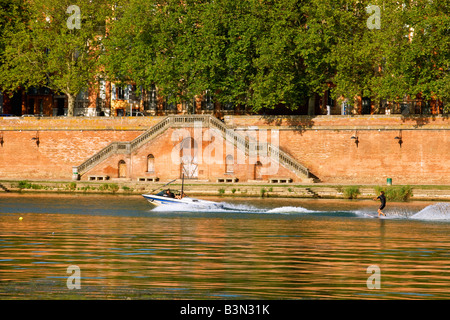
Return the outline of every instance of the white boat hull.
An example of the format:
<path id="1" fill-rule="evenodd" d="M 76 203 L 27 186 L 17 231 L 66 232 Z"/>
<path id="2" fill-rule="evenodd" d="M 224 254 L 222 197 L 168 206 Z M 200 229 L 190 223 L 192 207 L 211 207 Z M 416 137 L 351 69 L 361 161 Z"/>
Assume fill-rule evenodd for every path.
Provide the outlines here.
<path id="1" fill-rule="evenodd" d="M 191 207 L 201 207 L 205 208 L 212 207 L 220 207 L 222 206 L 218 203 L 211 201 L 204 200 L 187 197 L 183 197 L 182 199 L 178 199 L 169 197 L 155 195 L 149 194 L 143 194 L 142 196 L 149 201 L 150 204 L 157 206 L 171 206 L 169 205 L 181 206 L 185 205 Z"/>

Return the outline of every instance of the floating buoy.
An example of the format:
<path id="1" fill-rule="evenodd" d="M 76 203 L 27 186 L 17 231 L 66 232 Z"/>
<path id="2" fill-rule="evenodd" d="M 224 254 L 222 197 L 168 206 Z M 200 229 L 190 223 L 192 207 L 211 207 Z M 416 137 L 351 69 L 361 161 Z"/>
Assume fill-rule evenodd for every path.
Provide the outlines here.
<path id="1" fill-rule="evenodd" d="M 23 219 L 23 217 L 19 217 L 19 221 L 22 221 Z"/>

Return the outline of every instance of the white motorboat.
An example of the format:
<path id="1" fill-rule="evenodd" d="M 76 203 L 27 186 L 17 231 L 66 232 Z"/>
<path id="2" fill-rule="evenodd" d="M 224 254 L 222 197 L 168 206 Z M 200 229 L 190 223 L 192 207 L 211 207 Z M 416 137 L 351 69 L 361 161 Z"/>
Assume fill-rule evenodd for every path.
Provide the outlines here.
<path id="1" fill-rule="evenodd" d="M 153 205 L 158 206 L 164 205 L 165 206 L 169 205 L 176 206 L 180 206 L 188 208 L 212 208 L 210 209 L 218 208 L 222 208 L 222 204 L 212 201 L 204 200 L 193 198 L 186 196 L 183 190 L 184 184 L 184 176 L 183 174 L 182 187 L 180 192 L 176 195 L 169 189 L 163 190 L 156 194 L 143 194 L 142 196 L 149 201 L 149 203 Z M 163 186 L 159 188 L 155 189 L 156 190 L 160 189 L 177 180 L 176 179 L 167 183 Z"/>
<path id="2" fill-rule="evenodd" d="M 152 204 L 156 206 L 165 205 L 174 205 L 191 207 L 212 208 L 220 208 L 221 204 L 211 201 L 203 200 L 189 197 L 185 196 L 183 197 L 177 196 L 173 197 L 166 193 L 171 190 L 167 189 L 160 192 L 156 194 L 143 194 L 142 196 L 146 199 Z"/>

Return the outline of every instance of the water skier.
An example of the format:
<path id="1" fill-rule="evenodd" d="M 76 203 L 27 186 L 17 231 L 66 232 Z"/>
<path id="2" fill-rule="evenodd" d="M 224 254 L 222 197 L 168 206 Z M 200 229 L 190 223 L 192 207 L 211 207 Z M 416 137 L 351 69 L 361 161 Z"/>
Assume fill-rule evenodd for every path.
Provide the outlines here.
<path id="1" fill-rule="evenodd" d="M 379 196 L 378 197 L 373 200 L 375 200 L 379 199 L 381 203 L 381 204 L 378 210 L 377 211 L 379 217 L 380 215 L 387 216 L 381 211 L 385 208 L 386 202 L 386 198 L 384 194 L 384 191 L 381 191 Z"/>

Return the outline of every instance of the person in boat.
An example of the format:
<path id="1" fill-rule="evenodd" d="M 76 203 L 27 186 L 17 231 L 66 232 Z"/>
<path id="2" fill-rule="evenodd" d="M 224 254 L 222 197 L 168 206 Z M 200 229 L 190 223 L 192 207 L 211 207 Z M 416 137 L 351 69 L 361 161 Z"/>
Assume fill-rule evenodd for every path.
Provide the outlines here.
<path id="1" fill-rule="evenodd" d="M 181 198 L 188 196 L 183 192 L 175 196 L 176 199 L 183 199 Z"/>
<path id="2" fill-rule="evenodd" d="M 174 193 L 169 190 L 171 189 L 167 189 L 164 195 L 166 197 L 175 198 L 175 197 Z"/>

